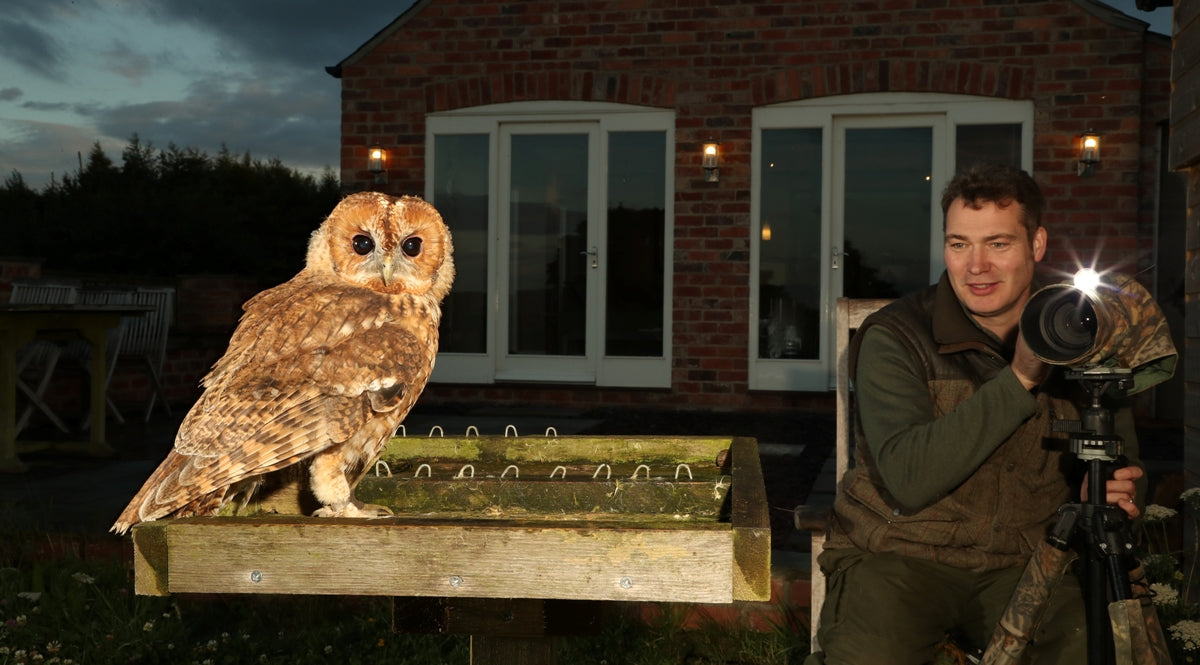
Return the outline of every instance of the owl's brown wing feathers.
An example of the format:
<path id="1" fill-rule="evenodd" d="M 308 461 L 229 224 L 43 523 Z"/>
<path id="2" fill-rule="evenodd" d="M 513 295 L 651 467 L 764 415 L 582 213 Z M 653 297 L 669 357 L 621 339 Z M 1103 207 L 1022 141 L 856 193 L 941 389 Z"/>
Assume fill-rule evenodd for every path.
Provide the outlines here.
<path id="1" fill-rule="evenodd" d="M 428 357 L 429 340 L 418 339 L 387 302 L 371 292 L 348 293 L 343 289 L 328 288 L 302 275 L 251 300 L 228 350 L 204 381 L 207 390 L 185 418 L 176 440 L 175 448 L 118 519 L 116 529 L 143 520 L 168 516 L 202 497 L 218 493 L 221 499 L 231 484 L 284 467 L 346 440 L 375 413 L 415 401 L 408 386 L 423 387 L 432 366 Z"/>

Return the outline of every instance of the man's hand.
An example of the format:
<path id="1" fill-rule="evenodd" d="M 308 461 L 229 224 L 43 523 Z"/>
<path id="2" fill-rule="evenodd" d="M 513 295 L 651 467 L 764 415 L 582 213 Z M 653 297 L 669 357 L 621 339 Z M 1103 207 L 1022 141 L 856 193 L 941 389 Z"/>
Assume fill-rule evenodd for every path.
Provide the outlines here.
<path id="1" fill-rule="evenodd" d="M 1134 500 L 1136 496 L 1135 481 L 1143 477 L 1144 473 L 1142 468 L 1134 466 L 1126 466 L 1114 470 L 1112 479 L 1107 481 L 1106 490 L 1106 502 L 1111 505 L 1116 505 L 1126 512 L 1130 519 L 1135 519 L 1141 514 Z M 1088 478 L 1085 474 L 1082 486 L 1081 497 L 1083 501 L 1088 501 Z"/>
<path id="2" fill-rule="evenodd" d="M 1024 340 L 1022 335 L 1018 334 L 1014 355 L 1011 366 L 1014 373 L 1026 390 L 1032 390 L 1043 382 L 1051 371 L 1051 366 L 1043 362 L 1035 356 Z"/>

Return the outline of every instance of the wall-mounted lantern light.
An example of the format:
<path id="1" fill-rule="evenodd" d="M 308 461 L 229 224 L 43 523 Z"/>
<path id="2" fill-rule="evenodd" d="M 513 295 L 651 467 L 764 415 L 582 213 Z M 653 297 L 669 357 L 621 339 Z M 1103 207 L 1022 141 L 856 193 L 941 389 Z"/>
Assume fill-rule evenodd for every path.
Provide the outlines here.
<path id="1" fill-rule="evenodd" d="M 702 165 L 704 172 L 704 177 L 706 182 L 719 182 L 719 143 L 710 141 L 703 144 L 702 159 Z"/>
<path id="2" fill-rule="evenodd" d="M 375 184 L 386 184 L 387 180 L 385 165 L 386 167 L 387 154 L 386 150 L 380 146 L 370 146 L 368 150 L 368 171 L 374 175 L 374 180 Z"/>
<path id="3" fill-rule="evenodd" d="M 1077 175 L 1081 177 L 1087 177 L 1092 175 L 1094 170 L 1094 166 L 1099 163 L 1100 135 L 1090 130 L 1082 135 L 1079 157 L 1077 168 Z"/>
<path id="4" fill-rule="evenodd" d="M 761 239 L 763 242 L 767 242 L 771 241 L 772 237 L 772 229 L 770 225 L 769 221 L 764 219 L 762 223 L 761 232 Z"/>

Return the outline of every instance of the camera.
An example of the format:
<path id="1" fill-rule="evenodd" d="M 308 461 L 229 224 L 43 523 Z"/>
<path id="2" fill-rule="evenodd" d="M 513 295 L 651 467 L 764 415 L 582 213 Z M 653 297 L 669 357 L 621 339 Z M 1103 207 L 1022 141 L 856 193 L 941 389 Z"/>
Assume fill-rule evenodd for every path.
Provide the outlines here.
<path id="1" fill-rule="evenodd" d="M 1099 274 L 1091 270 L 1083 270 L 1076 274 L 1073 283 L 1052 284 L 1035 292 L 1026 303 L 1019 320 L 1021 334 L 1031 351 L 1044 363 L 1076 369 L 1117 368 L 1131 370 L 1133 384 L 1127 394 L 1139 392 L 1171 377 L 1177 363 L 1177 356 L 1164 315 L 1155 298 L 1132 276 L 1116 273 Z"/>

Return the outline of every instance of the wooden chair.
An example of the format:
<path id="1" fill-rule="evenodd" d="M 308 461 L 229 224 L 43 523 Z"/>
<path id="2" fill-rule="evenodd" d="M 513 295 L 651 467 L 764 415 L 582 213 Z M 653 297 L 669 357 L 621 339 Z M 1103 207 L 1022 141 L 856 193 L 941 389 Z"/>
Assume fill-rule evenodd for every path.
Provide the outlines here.
<path id="1" fill-rule="evenodd" d="M 106 336 L 106 348 L 105 353 L 106 369 L 104 385 L 107 407 L 117 422 L 123 424 L 125 420 L 113 401 L 107 394 L 129 328 L 134 325 L 138 317 L 122 317 L 120 325 L 116 328 L 109 330 Z M 79 302 L 90 304 L 134 304 L 134 291 L 130 288 L 106 288 L 95 290 L 82 290 L 79 295 Z M 69 344 L 64 354 L 80 366 L 86 372 L 90 372 L 91 347 L 87 342 L 80 341 Z M 80 429 L 86 430 L 90 425 L 90 412 L 84 416 Z"/>
<path id="2" fill-rule="evenodd" d="M 172 413 L 165 395 L 162 379 L 162 371 L 165 359 L 169 330 L 173 317 L 175 289 L 171 287 L 146 288 L 141 286 L 133 294 L 133 303 L 153 306 L 153 310 L 145 315 L 133 318 L 126 331 L 119 358 L 132 358 L 141 364 L 151 377 L 152 389 L 146 408 L 144 419 L 148 422 L 156 401 L 160 399 L 167 415 Z"/>
<path id="3" fill-rule="evenodd" d="M 36 340 L 17 351 L 16 364 L 16 385 L 18 390 L 26 396 L 28 403 L 16 423 L 14 431 L 18 434 L 27 426 L 35 408 L 39 410 L 57 427 L 66 434 L 71 431 L 44 400 L 45 393 L 62 354 L 62 346 L 45 340 Z M 38 281 L 14 281 L 9 301 L 14 304 L 73 304 L 77 301 L 79 286 L 72 283 L 57 283 Z"/>
<path id="4" fill-rule="evenodd" d="M 836 484 L 839 490 L 843 478 L 850 465 L 854 425 L 851 403 L 851 378 L 849 374 L 848 348 L 852 332 L 858 328 L 866 317 L 890 303 L 891 299 L 860 299 L 838 298 L 835 316 L 836 392 L 835 455 Z M 827 530 L 832 514 L 832 506 L 800 505 L 795 510 L 794 516 L 796 528 L 812 533 L 811 560 L 811 644 L 813 653 L 818 651 L 817 628 L 826 593 L 825 579 L 817 563 L 817 558 L 823 551 Z"/>

